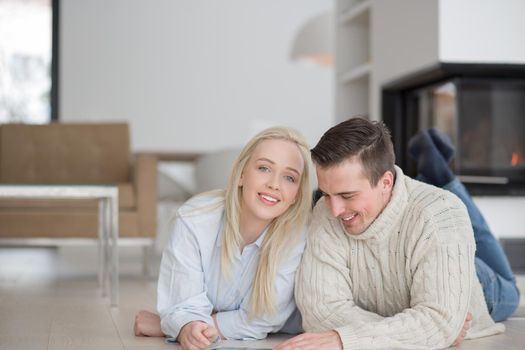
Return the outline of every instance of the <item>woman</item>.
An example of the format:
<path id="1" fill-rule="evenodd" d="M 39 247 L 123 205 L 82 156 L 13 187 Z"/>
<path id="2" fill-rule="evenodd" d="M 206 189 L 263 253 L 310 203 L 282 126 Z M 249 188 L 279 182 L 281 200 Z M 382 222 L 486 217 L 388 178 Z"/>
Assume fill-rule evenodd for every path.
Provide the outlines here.
<path id="1" fill-rule="evenodd" d="M 256 135 L 243 149 L 234 163 L 226 190 L 206 193 L 192 198 L 178 210 L 174 231 L 162 256 L 158 288 L 158 310 L 161 316 L 142 310 L 135 320 L 135 334 L 141 336 L 169 336 L 177 339 L 184 349 L 201 349 L 209 345 L 215 338 L 234 339 L 262 339 L 270 332 L 283 331 L 295 321 L 298 325 L 293 297 L 294 278 L 304 247 L 303 233 L 311 206 L 311 190 L 309 180 L 309 151 L 303 137 L 294 130 L 286 128 L 270 128 Z"/>

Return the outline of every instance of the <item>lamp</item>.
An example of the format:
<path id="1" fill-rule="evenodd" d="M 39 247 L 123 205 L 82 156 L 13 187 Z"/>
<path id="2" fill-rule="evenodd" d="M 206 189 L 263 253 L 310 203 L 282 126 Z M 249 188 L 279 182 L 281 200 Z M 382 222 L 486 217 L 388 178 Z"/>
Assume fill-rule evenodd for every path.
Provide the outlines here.
<path id="1" fill-rule="evenodd" d="M 333 16 L 331 12 L 327 12 L 315 16 L 306 21 L 300 29 L 297 34 L 294 41 L 291 52 L 291 59 L 295 61 L 303 61 L 324 66 L 332 66 L 334 62 L 333 45 L 334 35 Z"/>

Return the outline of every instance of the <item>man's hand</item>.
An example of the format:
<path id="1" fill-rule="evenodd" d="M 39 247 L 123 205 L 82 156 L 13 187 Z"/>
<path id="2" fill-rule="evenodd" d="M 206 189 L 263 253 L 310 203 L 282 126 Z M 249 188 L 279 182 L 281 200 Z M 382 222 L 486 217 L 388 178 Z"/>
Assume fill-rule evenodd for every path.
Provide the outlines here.
<path id="1" fill-rule="evenodd" d="M 134 332 L 136 336 L 164 337 L 166 335 L 161 331 L 160 320 L 160 316 L 154 313 L 148 311 L 142 310 L 136 316 L 134 326 Z"/>
<path id="2" fill-rule="evenodd" d="M 212 337 L 216 337 L 218 333 L 215 328 L 202 321 L 193 321 L 186 324 L 181 330 L 177 338 L 177 340 L 181 345 L 184 350 L 200 350 L 204 349 L 211 344 L 213 339 L 209 340 L 208 336 Z"/>
<path id="3" fill-rule="evenodd" d="M 340 337 L 338 333 L 334 331 L 327 331 L 329 332 L 317 333 L 305 333 L 292 338 L 278 345 L 274 350 L 282 350 L 303 349 L 307 350 L 310 349 L 315 350 L 319 349 L 328 350 L 342 350 L 343 346 Z"/>
<path id="4" fill-rule="evenodd" d="M 464 339 L 467 333 L 468 329 L 470 329 L 470 322 L 472 319 L 473 318 L 471 313 L 469 312 L 468 311 L 466 319 L 464 323 L 463 327 L 455 341 L 454 340 L 453 346 L 456 346 L 460 344 Z"/>

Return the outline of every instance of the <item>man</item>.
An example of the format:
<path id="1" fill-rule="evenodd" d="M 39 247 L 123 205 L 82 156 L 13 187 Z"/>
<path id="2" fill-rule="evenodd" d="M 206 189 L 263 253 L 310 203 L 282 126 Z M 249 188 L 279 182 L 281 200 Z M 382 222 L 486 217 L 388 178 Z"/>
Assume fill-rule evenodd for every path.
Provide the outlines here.
<path id="1" fill-rule="evenodd" d="M 312 157 L 316 166 L 319 188 L 324 195 L 315 208 L 301 267 L 296 278 L 296 301 L 303 317 L 303 326 L 308 333 L 295 337 L 279 345 L 276 349 L 302 349 L 445 348 L 466 338 L 475 338 L 504 332 L 504 325 L 496 323 L 491 319 L 475 269 L 474 259 L 476 246 L 467 210 L 459 198 L 450 192 L 409 178 L 394 163 L 395 158 L 389 132 L 382 123 L 371 122 L 363 118 L 353 118 L 337 125 L 326 132 L 312 151 Z M 416 150 L 426 156 L 427 152 Z"/>

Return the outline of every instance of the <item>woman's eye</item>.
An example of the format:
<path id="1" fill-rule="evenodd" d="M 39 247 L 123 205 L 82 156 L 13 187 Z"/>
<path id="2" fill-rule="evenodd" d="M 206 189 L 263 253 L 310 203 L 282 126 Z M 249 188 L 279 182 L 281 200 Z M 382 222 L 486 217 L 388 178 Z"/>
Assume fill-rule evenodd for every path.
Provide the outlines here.
<path id="1" fill-rule="evenodd" d="M 286 180 L 290 182 L 295 183 L 295 178 L 292 176 L 285 176 Z"/>
<path id="2" fill-rule="evenodd" d="M 258 169 L 263 172 L 267 172 L 271 170 L 267 167 L 265 166 L 259 166 Z"/>

